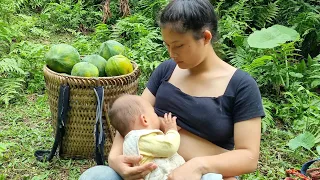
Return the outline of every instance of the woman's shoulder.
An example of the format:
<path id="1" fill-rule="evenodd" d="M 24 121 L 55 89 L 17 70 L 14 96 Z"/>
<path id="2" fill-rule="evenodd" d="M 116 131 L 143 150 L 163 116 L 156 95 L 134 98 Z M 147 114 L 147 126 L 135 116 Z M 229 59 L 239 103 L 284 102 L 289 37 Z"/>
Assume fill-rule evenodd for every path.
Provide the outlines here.
<path id="1" fill-rule="evenodd" d="M 160 76 L 161 79 L 170 77 L 173 71 L 176 66 L 175 60 L 174 62 L 172 59 L 167 59 L 169 60 L 166 60 L 160 63 L 156 68 L 154 72 L 155 75 Z"/>
<path id="2" fill-rule="evenodd" d="M 255 79 L 247 72 L 243 70 L 238 68 L 234 73 L 231 79 L 230 80 L 227 90 L 228 90 L 227 94 L 236 94 L 237 92 L 242 90 L 245 89 L 257 88 L 258 86 L 258 85 Z"/>
<path id="3" fill-rule="evenodd" d="M 166 70 L 174 68 L 176 65 L 175 61 L 171 60 L 173 59 L 167 59 L 169 60 L 165 60 L 158 65 L 156 69 L 165 69 Z"/>
<path id="4" fill-rule="evenodd" d="M 262 99 L 258 84 L 254 78 L 247 72 L 243 70 L 239 69 L 238 69 L 235 75 L 233 80 L 234 88 L 233 87 L 235 102 L 234 100 L 233 115 L 234 122 L 239 122 L 245 120 L 251 119 L 257 117 L 264 117 L 265 115 L 262 102 Z"/>
<path id="5" fill-rule="evenodd" d="M 162 82 L 169 79 L 176 65 L 176 63 L 171 59 L 167 60 L 166 60 L 159 64 L 156 68 L 152 73 L 149 79 L 146 87 L 148 88 L 151 93 L 155 96 L 158 89 Z"/>
<path id="6" fill-rule="evenodd" d="M 232 79 L 232 83 L 234 83 L 238 85 L 238 86 L 244 84 L 248 84 L 257 85 L 256 80 L 247 72 L 243 70 L 238 68 L 235 72 L 233 77 Z"/>

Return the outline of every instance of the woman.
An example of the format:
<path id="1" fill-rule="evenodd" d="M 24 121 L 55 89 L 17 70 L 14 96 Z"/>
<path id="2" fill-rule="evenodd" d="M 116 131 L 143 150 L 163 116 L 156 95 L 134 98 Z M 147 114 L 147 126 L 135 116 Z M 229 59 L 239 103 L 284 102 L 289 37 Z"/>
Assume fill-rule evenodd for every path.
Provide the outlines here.
<path id="1" fill-rule="evenodd" d="M 260 92 L 254 79 L 246 73 L 226 63 L 217 56 L 210 42 L 217 36 L 217 18 L 214 12 L 214 8 L 208 0 L 173 0 L 166 6 L 161 15 L 159 24 L 161 28 L 163 39 L 171 58 L 158 66 L 148 81 L 147 87 L 141 96 L 147 100 L 153 105 L 158 116 L 162 118 L 165 112 L 172 112 L 177 118 L 177 124 L 181 127 L 179 131 L 181 138 L 180 148 L 178 152 L 187 162 L 172 172 L 167 179 L 174 180 L 200 180 L 203 174 L 212 173 L 222 174 L 225 179 L 235 179 L 234 177 L 243 174 L 252 172 L 256 170 L 259 156 L 261 120 L 264 115 Z M 122 155 L 122 149 L 123 137 L 117 133 L 108 160 L 110 168 L 106 166 L 98 166 L 90 169 L 83 174 L 97 173 L 100 169 L 106 176 L 116 178 L 117 172 L 123 179 L 141 179 L 157 166 L 151 163 L 145 165 L 132 167 L 131 165 L 139 162 L 142 157 L 127 157 Z"/>

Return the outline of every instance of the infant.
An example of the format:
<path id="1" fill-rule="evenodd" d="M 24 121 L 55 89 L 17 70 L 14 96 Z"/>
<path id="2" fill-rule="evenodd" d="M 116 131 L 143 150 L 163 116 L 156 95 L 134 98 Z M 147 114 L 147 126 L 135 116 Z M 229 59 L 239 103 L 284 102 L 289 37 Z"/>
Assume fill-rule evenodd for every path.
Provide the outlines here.
<path id="1" fill-rule="evenodd" d="M 115 100 L 108 114 L 112 126 L 124 137 L 123 152 L 124 155 L 128 155 L 135 156 L 142 155 L 143 157 L 140 163 L 141 164 L 153 162 L 159 166 L 145 177 L 145 179 L 153 179 L 162 180 L 167 179 L 167 175 L 169 175 L 171 171 L 185 163 L 185 160 L 177 153 L 180 143 L 180 134 L 177 132 L 176 117 L 172 117 L 171 113 L 163 115 L 165 120 L 161 121 L 156 114 L 152 105 L 141 97 L 136 95 L 124 95 Z M 165 133 L 159 130 L 162 124 Z"/>

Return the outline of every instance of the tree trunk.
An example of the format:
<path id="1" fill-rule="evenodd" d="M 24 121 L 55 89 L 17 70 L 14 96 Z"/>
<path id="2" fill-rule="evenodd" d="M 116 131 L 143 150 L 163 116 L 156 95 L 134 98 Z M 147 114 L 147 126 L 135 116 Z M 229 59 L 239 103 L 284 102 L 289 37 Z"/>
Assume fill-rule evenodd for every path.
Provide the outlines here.
<path id="1" fill-rule="evenodd" d="M 103 23 L 106 23 L 107 21 L 111 16 L 112 15 L 110 9 L 110 0 L 106 0 L 103 8 L 104 12 L 103 19 Z"/>
<path id="2" fill-rule="evenodd" d="M 122 12 L 123 16 L 124 17 L 130 15 L 129 0 L 119 0 L 120 4 L 120 11 Z"/>

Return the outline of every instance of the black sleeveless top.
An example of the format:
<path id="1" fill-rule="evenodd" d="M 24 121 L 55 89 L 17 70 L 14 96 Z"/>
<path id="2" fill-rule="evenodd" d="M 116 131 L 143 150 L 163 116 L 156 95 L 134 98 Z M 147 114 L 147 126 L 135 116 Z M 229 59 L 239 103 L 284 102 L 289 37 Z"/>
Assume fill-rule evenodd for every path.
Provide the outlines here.
<path id="1" fill-rule="evenodd" d="M 168 82 L 177 64 L 172 60 L 167 60 L 159 65 L 152 74 L 147 84 L 147 87 L 156 98 L 155 105 L 155 111 L 159 117 L 163 117 L 164 113 L 171 112 L 175 116 L 177 116 L 177 124 L 182 128 L 219 146 L 226 149 L 230 150 L 234 148 L 234 140 L 233 136 L 234 130 L 234 123 L 235 123 L 257 117 L 265 117 L 260 92 L 255 80 L 247 73 L 239 69 L 236 70 L 229 83 L 224 94 L 218 97 L 199 97 L 191 96 L 183 92 L 178 88 Z"/>

